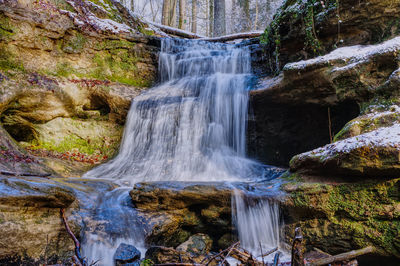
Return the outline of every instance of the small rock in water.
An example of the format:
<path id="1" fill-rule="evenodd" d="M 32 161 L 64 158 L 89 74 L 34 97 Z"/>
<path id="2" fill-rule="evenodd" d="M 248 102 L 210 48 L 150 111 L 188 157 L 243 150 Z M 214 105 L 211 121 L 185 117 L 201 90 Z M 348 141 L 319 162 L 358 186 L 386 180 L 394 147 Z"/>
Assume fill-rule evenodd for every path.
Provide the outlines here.
<path id="1" fill-rule="evenodd" d="M 192 236 L 186 241 L 178 246 L 177 249 L 179 251 L 188 252 L 197 255 L 205 255 L 209 253 L 211 249 L 213 240 L 207 235 L 199 233 Z"/>
<path id="2" fill-rule="evenodd" d="M 117 249 L 114 255 L 114 260 L 116 265 L 135 265 L 135 261 L 139 260 L 141 255 L 140 251 L 135 247 L 134 246 L 123 243 L 121 243 Z"/>

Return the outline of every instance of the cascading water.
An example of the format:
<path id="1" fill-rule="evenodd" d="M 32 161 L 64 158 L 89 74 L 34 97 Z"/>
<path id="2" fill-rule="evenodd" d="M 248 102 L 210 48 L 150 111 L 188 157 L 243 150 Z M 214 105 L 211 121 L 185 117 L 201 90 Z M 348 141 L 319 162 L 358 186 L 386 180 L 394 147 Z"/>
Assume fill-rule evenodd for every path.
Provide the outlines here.
<path id="1" fill-rule="evenodd" d="M 160 85 L 145 92 L 133 100 L 129 113 L 119 154 L 112 160 L 88 172 L 85 177 L 109 178 L 121 185 L 131 186 L 135 183 L 145 181 L 247 181 L 262 180 L 267 170 L 266 166 L 245 157 L 246 135 L 246 123 L 248 107 L 248 91 L 252 77 L 249 50 L 244 47 L 200 41 L 171 39 L 164 39 L 159 57 Z M 94 216 L 99 225 L 93 230 L 90 226 L 84 231 L 84 255 L 93 260 L 106 253 L 112 253 L 122 241 L 137 245 L 144 242 L 144 233 L 132 211 L 128 216 L 123 203 L 128 199 L 127 190 L 122 188 L 104 196 Z M 264 206 L 248 209 L 237 200 L 237 218 L 239 234 L 249 226 L 259 229 L 255 222 L 263 223 L 268 214 L 264 213 Z M 272 236 L 265 237 L 264 242 L 272 240 L 271 246 L 275 245 L 279 239 L 272 232 L 276 227 L 270 229 Z M 259 213 L 253 222 L 241 219 L 246 213 Z M 101 265 L 112 265 L 112 257 L 107 255 Z M 136 231 L 121 231 L 117 228 L 132 227 L 135 222 Z M 116 224 L 117 229 L 107 229 L 108 222 Z M 112 236 L 107 239 L 102 236 L 110 232 Z M 276 215 L 275 208 L 269 215 Z M 253 247 L 253 242 L 244 244 Z M 113 211 L 112 216 L 107 209 Z"/>
<path id="2" fill-rule="evenodd" d="M 280 247 L 280 225 L 279 205 L 267 198 L 255 198 L 249 197 L 239 190 L 235 190 L 232 202 L 233 220 L 236 225 L 241 246 L 256 256 L 261 256 L 261 250 L 264 253 L 275 248 Z M 267 256 L 264 260 L 272 259 L 274 255 L 272 254 L 269 259 Z"/>
<path id="3" fill-rule="evenodd" d="M 245 158 L 246 132 L 246 123 L 248 104 L 248 89 L 251 75 L 250 52 L 245 48 L 239 48 L 229 45 L 187 40 L 165 39 L 162 43 L 162 47 L 159 59 L 159 70 L 162 84 L 136 97 L 132 103 L 118 156 L 109 163 L 102 165 L 87 173 L 86 177 L 98 177 L 109 178 L 131 184 L 142 181 L 206 181 L 241 180 L 260 177 L 264 166 Z"/>

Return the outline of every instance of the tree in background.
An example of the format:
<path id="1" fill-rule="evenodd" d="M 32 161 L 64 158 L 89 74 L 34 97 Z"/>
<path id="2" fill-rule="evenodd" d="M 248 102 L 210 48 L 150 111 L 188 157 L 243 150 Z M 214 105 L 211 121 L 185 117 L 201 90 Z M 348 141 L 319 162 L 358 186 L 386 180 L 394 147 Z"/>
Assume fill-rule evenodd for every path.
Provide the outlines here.
<path id="1" fill-rule="evenodd" d="M 214 19 L 213 36 L 221 36 L 226 34 L 226 23 L 225 14 L 226 10 L 225 5 L 225 0 L 214 0 Z"/>
<path id="2" fill-rule="evenodd" d="M 178 28 L 183 30 L 196 32 L 198 34 L 206 36 L 219 36 L 232 33 L 245 32 L 253 30 L 264 30 L 272 19 L 273 14 L 284 0 L 124 0 L 120 0 L 122 4 L 139 16 L 147 20 Z"/>

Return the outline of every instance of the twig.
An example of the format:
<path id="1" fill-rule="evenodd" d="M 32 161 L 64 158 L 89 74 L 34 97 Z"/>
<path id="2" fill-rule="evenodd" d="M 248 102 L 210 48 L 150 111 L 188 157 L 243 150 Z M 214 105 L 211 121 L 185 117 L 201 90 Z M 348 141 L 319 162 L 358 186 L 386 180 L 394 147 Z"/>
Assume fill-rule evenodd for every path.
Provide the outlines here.
<path id="1" fill-rule="evenodd" d="M 261 255 L 261 257 L 265 257 L 273 253 L 278 250 L 278 247 L 275 248 Z"/>
<path id="2" fill-rule="evenodd" d="M 65 212 L 64 208 L 61 208 L 60 211 L 61 216 L 66 229 L 68 233 L 74 242 L 75 246 L 75 256 L 78 261 L 80 264 L 80 266 L 87 266 L 87 262 L 82 258 L 80 251 L 80 247 L 81 247 L 80 243 L 71 230 L 66 220 L 65 216 Z"/>
<path id="3" fill-rule="evenodd" d="M 352 259 L 365 254 L 372 253 L 375 251 L 375 247 L 368 246 L 368 247 L 361 249 L 348 252 L 325 258 L 320 259 L 310 262 L 309 266 L 310 265 L 313 266 L 317 266 L 329 264 L 336 262 L 344 261 Z"/>
<path id="4" fill-rule="evenodd" d="M 227 257 L 229 257 L 230 253 L 231 253 L 233 249 L 232 247 L 224 258 L 221 264 L 219 265 L 224 265 L 224 261 L 225 262 Z"/>
<path id="5" fill-rule="evenodd" d="M 241 241 L 239 241 L 235 243 L 226 249 L 215 255 L 208 259 L 208 262 L 204 265 L 208 265 L 211 261 L 220 256 L 224 253 L 232 249 L 241 243 L 239 242 Z M 207 258 L 205 258 L 199 263 L 201 264 L 206 261 Z"/>

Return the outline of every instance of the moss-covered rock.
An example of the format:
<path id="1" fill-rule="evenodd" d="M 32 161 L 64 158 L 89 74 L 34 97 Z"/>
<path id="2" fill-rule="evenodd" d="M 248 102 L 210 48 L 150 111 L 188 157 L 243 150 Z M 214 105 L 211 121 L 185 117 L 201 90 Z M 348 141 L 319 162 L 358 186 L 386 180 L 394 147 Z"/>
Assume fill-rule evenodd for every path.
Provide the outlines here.
<path id="1" fill-rule="evenodd" d="M 353 0 L 329 0 L 325 1 L 309 0 L 286 0 L 282 6 L 277 12 L 272 22 L 265 32 L 261 39 L 263 42 L 267 43 L 267 48 L 270 59 L 268 63 L 270 68 L 278 71 L 287 63 L 311 58 L 331 51 L 335 48 L 358 44 L 371 44 L 380 42 L 399 34 L 400 8 L 400 2 L 396 0 L 369 0 L 365 1 Z"/>
<path id="2" fill-rule="evenodd" d="M 26 264 L 35 265 L 41 263 L 47 263 L 68 262 L 73 252 L 74 244 L 61 221 L 60 216 L 60 208 L 68 208 L 75 201 L 75 195 L 71 189 L 56 182 L 41 178 L 24 178 L 0 177 L 0 200 L 1 204 L 0 223 L 0 230 L 2 237 L 0 240 L 0 264 L 8 265 L 13 264 Z M 75 234 L 79 233 L 80 227 L 75 223 L 70 221 L 70 225 Z M 70 214 L 70 210 L 68 210 L 66 215 Z"/>
<path id="3" fill-rule="evenodd" d="M 330 253 L 335 254 L 352 249 L 361 248 L 371 245 L 377 248 L 379 254 L 383 255 L 400 257 L 400 247 L 397 240 L 400 233 L 399 215 L 400 193 L 399 178 L 387 181 L 368 181 L 361 183 L 344 183 L 336 184 L 308 182 L 293 182 L 283 185 L 282 189 L 289 194 L 283 206 L 286 218 L 285 224 L 286 240 L 291 241 L 289 236 L 293 236 L 294 228 L 300 226 L 303 231 L 307 246 L 320 248 Z"/>
<path id="4" fill-rule="evenodd" d="M 41 2 L 33 1 L 5 1 L 0 7 L 1 32 L 0 38 L 0 121 L 10 135 L 36 156 L 51 157 L 45 161 L 50 167 L 54 167 L 63 174 L 78 173 L 66 165 L 61 160 L 71 160 L 70 154 L 80 154 L 72 157 L 74 163 L 83 161 L 90 165 L 111 157 L 118 148 L 124 122 L 132 100 L 140 91 L 149 87 L 155 80 L 157 64 L 158 39 L 140 32 L 148 26 L 130 15 L 121 4 L 113 1 L 77 1 L 50 0 Z M 88 169 L 85 165 L 76 169 Z M 86 157 L 82 161 L 81 155 Z"/>

